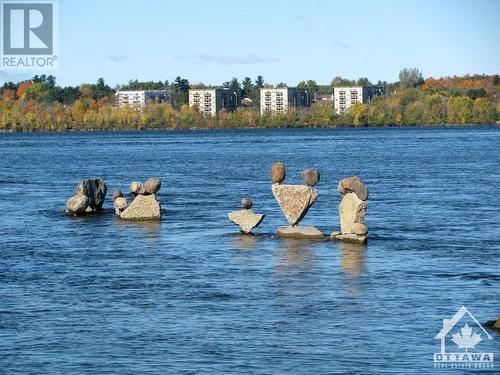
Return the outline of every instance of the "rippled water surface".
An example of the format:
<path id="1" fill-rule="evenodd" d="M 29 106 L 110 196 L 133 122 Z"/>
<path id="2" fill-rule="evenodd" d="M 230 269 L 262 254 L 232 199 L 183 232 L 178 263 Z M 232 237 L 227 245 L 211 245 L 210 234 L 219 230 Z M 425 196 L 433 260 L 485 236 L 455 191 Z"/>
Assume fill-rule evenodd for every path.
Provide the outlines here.
<path id="1" fill-rule="evenodd" d="M 455 129 L 263 130 L 256 131 L 53 134 L 0 134 L 0 373 L 39 374 L 222 373 L 316 374 L 337 373 L 448 373 L 433 369 L 433 353 L 439 351 L 439 341 L 433 338 L 443 325 L 463 304 L 482 322 L 500 315 L 500 127 Z M 311 166 L 320 170 L 319 198 L 303 222 L 327 233 L 339 228 L 337 180 L 350 175 L 359 174 L 371 188 L 366 223 L 370 229 L 368 245 L 363 247 L 326 241 L 297 241 L 276 239 L 275 230 L 286 221 L 272 195 L 268 172 L 271 162 L 281 160 L 287 162 L 289 183 L 301 183 L 300 171 Z M 132 180 L 142 181 L 151 176 L 162 178 L 161 200 L 164 217 L 160 224 L 121 223 L 114 216 L 109 192 L 103 215 L 74 219 L 64 214 L 64 204 L 81 178 L 104 177 L 109 189 L 126 189 Z M 253 236 L 242 236 L 226 218 L 244 196 L 252 196 L 255 211 L 268 215 Z M 484 339 L 480 348 L 495 353 L 500 367 L 500 335 L 490 331 L 493 340 Z"/>

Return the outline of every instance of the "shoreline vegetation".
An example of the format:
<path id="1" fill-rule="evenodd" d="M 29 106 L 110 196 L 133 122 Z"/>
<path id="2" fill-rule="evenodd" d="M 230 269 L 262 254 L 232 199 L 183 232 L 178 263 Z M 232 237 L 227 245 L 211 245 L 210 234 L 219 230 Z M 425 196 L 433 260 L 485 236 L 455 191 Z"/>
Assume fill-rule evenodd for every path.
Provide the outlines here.
<path id="1" fill-rule="evenodd" d="M 237 79 L 224 83 L 225 87 L 239 88 L 251 104 L 237 108 L 233 113 L 223 110 L 213 117 L 202 116 L 196 108 L 190 108 L 187 103 L 189 88 L 207 87 L 203 84 L 191 84 L 185 79 L 178 77 L 172 82 L 146 82 L 130 81 L 127 85 L 110 88 L 101 77 L 96 84 L 84 84 L 74 87 L 58 87 L 53 76 L 36 76 L 30 80 L 16 83 L 7 82 L 0 89 L 0 132 L 130 131 L 145 130 L 188 130 L 221 129 L 373 127 L 388 127 L 462 125 L 498 125 L 500 118 L 500 79 L 498 75 L 468 75 L 461 77 L 429 78 L 424 80 L 418 70 L 404 70 L 400 74 L 399 81 L 394 83 L 378 82 L 386 87 L 385 95 L 376 97 L 368 104 L 356 103 L 344 114 L 337 114 L 332 106 L 317 100 L 308 110 L 292 111 L 282 115 L 261 115 L 258 102 L 260 87 L 267 87 L 261 75 L 253 82 L 248 76 L 240 83 Z M 118 90 L 169 89 L 172 95 L 172 103 L 149 103 L 142 111 L 132 107 L 116 107 L 114 93 Z M 365 77 L 354 81 L 335 77 L 329 85 L 322 86 L 311 80 L 300 82 L 297 86 L 312 89 L 318 97 L 333 92 L 333 86 L 366 85 L 371 84 Z"/>

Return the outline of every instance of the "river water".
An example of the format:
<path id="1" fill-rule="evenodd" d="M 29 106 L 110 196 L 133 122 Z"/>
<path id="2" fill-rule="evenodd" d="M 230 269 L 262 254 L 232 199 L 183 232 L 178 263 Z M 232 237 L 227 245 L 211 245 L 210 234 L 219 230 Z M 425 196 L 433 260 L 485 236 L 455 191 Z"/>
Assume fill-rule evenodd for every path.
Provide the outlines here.
<path id="1" fill-rule="evenodd" d="M 41 374 L 257 373 L 261 374 L 392 373 L 396 374 L 457 373 L 453 370 L 434 369 L 433 354 L 439 351 L 439 341 L 433 337 L 463 304 L 481 323 L 500 315 L 500 127 L 461 128 L 260 130 L 116 133 L 0 134 L 0 373 Z M 301 183 L 300 170 L 315 167 L 320 170 L 319 197 L 303 222 L 328 233 L 339 228 L 337 183 L 342 177 L 360 175 L 370 189 L 366 223 L 370 230 L 368 245 L 358 246 L 326 241 L 281 240 L 275 237 L 276 228 L 287 223 L 272 195 L 268 173 L 271 163 L 280 160 L 287 162 L 287 183 Z M 159 196 L 164 214 L 161 223 L 139 224 L 119 222 L 112 212 L 111 190 L 127 190 L 131 180 L 143 181 L 152 175 L 163 180 Z M 63 206 L 81 178 L 104 177 L 109 190 L 102 215 L 77 219 L 66 216 Z M 241 236 L 226 214 L 238 208 L 241 197 L 252 197 L 255 211 L 267 216 L 253 236 Z M 500 362 L 500 335 L 490 330 L 491 340 L 481 331 L 483 340 L 475 349 L 493 353 Z"/>

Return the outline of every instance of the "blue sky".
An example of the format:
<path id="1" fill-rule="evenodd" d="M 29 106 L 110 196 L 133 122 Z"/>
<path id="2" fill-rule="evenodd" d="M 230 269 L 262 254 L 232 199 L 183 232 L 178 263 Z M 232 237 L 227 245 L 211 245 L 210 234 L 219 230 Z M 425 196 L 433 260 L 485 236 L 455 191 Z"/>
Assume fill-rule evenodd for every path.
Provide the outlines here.
<path id="1" fill-rule="evenodd" d="M 396 81 L 400 70 L 405 67 L 418 67 L 426 77 L 433 76 L 462 75 L 468 73 L 499 74 L 500 67 L 500 1 L 492 0 L 391 1 L 385 0 L 358 1 L 272 0 L 231 1 L 89 0 L 59 0 L 59 67 L 54 71 L 31 71 L 26 74 L 0 72 L 0 80 L 17 80 L 39 73 L 54 74 L 61 85 L 74 85 L 84 82 L 94 82 L 101 76 L 112 86 L 136 78 L 140 80 L 171 80 L 179 75 L 192 81 L 219 84 L 232 78 L 264 76 L 267 83 L 286 82 L 292 86 L 303 79 L 313 79 L 327 85 L 336 74 L 348 78 L 368 77 L 372 81 L 382 80 Z"/>

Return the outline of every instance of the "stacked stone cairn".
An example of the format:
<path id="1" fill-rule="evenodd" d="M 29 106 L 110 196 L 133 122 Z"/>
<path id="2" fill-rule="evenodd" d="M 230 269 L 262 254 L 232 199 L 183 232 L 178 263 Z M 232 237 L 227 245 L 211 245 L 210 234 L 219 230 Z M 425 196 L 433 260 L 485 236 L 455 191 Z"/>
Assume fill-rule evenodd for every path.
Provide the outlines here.
<path id="1" fill-rule="evenodd" d="M 101 210 L 107 193 L 107 187 L 105 183 L 102 179 L 83 179 L 77 186 L 74 195 L 66 201 L 66 208 L 69 213 L 75 216 L 82 216 L 95 213 Z"/>
<path id="2" fill-rule="evenodd" d="M 266 216 L 263 214 L 256 214 L 252 209 L 253 201 L 249 198 L 242 198 L 241 203 L 242 209 L 228 213 L 229 220 L 240 227 L 240 232 L 243 234 L 251 234 L 252 229 L 256 228 L 263 220 Z"/>
<path id="3" fill-rule="evenodd" d="M 339 183 L 337 189 L 342 197 L 339 207 L 340 227 L 340 232 L 336 231 L 331 234 L 332 239 L 346 242 L 359 243 L 366 243 L 368 229 L 364 222 L 365 215 L 367 209 L 368 189 L 358 176 L 352 176 L 342 179 Z"/>
<path id="4" fill-rule="evenodd" d="M 156 195 L 161 186 L 161 181 L 157 178 L 149 178 L 143 185 L 139 182 L 132 182 L 129 188 L 129 193 L 134 199 L 130 205 L 128 203 L 122 192 L 118 190 L 113 193 L 113 206 L 115 210 L 115 214 L 123 220 L 137 221 L 156 220 L 161 220 L 161 209 L 160 202 L 157 200 Z"/>
<path id="5" fill-rule="evenodd" d="M 320 175 L 319 171 L 312 169 L 305 170 L 302 175 L 304 179 L 304 185 L 290 185 L 282 184 L 286 176 L 286 165 L 282 162 L 278 162 L 271 165 L 270 176 L 273 183 L 272 188 L 272 192 L 289 224 L 289 226 L 279 227 L 277 233 L 280 237 L 287 238 L 312 239 L 320 239 L 324 237 L 321 231 L 314 227 L 303 227 L 299 226 L 299 222 L 303 219 L 311 207 L 316 201 L 319 195 L 314 186 L 320 181 Z"/>

